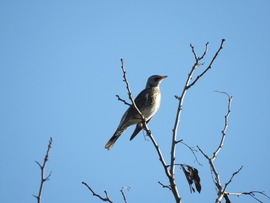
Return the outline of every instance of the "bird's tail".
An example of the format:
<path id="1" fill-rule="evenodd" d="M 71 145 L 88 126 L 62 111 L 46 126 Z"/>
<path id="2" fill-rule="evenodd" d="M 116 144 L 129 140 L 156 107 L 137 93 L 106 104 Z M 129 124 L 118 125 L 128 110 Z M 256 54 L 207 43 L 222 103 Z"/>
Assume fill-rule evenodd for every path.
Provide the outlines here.
<path id="1" fill-rule="evenodd" d="M 142 124 L 140 123 L 138 124 L 137 124 L 135 129 L 133 133 L 130 138 L 130 142 L 142 129 Z"/>
<path id="2" fill-rule="evenodd" d="M 123 132 L 124 130 L 121 129 L 121 130 L 118 129 L 106 144 L 105 147 L 107 150 L 110 150 L 113 146 L 117 140 Z"/>

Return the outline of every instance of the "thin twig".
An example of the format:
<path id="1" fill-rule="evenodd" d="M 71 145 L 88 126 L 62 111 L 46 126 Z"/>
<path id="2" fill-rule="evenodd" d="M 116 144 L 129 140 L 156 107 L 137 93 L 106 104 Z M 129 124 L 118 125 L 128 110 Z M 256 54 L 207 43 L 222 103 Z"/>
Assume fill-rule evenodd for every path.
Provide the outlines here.
<path id="1" fill-rule="evenodd" d="M 227 191 L 226 190 L 228 186 L 232 181 L 232 180 L 234 177 L 236 175 L 242 170 L 243 166 L 241 166 L 237 171 L 233 173 L 231 177 L 227 183 L 225 183 L 223 190 L 223 191 Z"/>
<path id="2" fill-rule="evenodd" d="M 226 198 L 224 197 L 228 194 L 226 194 L 226 190 L 228 186 L 232 181 L 232 180 L 234 177 L 236 175 L 242 170 L 243 166 L 241 166 L 237 171 L 233 173 L 230 179 L 226 184 L 225 182 L 224 188 L 223 186 L 222 191 L 217 192 L 219 193 L 218 199 L 217 197 L 216 202 L 222 202 L 220 201 L 224 198 L 222 197 Z"/>
<path id="3" fill-rule="evenodd" d="M 170 186 L 171 185 L 166 185 L 162 184 L 159 180 L 158 183 L 164 188 L 169 188 L 167 189 L 172 190 Z"/>
<path id="4" fill-rule="evenodd" d="M 196 150 L 192 147 L 191 147 L 187 144 L 181 141 L 180 143 L 184 145 L 188 148 L 189 148 L 189 149 L 192 153 L 195 159 L 195 163 L 196 161 L 201 167 L 202 165 L 199 161 L 195 153 L 196 152 L 198 151 Z"/>
<path id="5" fill-rule="evenodd" d="M 123 197 L 125 203 L 128 203 L 125 195 L 124 190 L 126 188 L 122 188 L 120 191 Z M 127 190 L 129 190 L 128 188 Z"/>
<path id="6" fill-rule="evenodd" d="M 189 88 L 193 86 L 209 69 L 211 69 L 213 64 L 216 59 L 216 58 L 223 47 L 223 43 L 225 42 L 225 39 L 222 39 L 220 46 L 218 50 L 212 59 L 212 60 L 208 66 L 201 74 L 197 76 L 195 80 L 190 84 L 189 85 L 187 88 Z M 205 52 L 202 56 L 204 57 L 207 51 L 207 48 Z M 198 59 L 200 60 L 203 58 L 199 57 Z"/>
<path id="7" fill-rule="evenodd" d="M 116 97 L 117 97 L 119 101 L 121 101 L 125 104 L 129 106 L 132 106 L 132 104 L 130 104 L 123 99 L 121 99 L 119 95 L 116 95 Z"/>
<path id="8" fill-rule="evenodd" d="M 228 96 L 228 100 L 227 115 L 226 113 L 225 118 L 224 127 L 222 131 L 222 138 L 218 147 L 214 152 L 213 154 L 213 158 L 214 160 L 217 156 L 217 155 L 221 149 L 223 147 L 226 135 L 226 131 L 228 127 L 228 119 L 231 112 L 231 105 L 233 97 L 234 96 L 231 96 L 225 92 L 217 91 L 215 92 L 217 92 L 225 94 Z"/>
<path id="9" fill-rule="evenodd" d="M 50 137 L 50 138 L 46 154 L 42 165 L 37 161 L 34 161 L 37 163 L 41 170 L 41 180 L 40 184 L 39 193 L 36 197 L 36 195 L 33 195 L 37 200 L 38 203 L 41 203 L 42 194 L 44 183 L 49 180 L 50 177 L 52 173 L 51 171 L 47 177 L 45 175 L 45 168 L 47 163 L 49 159 L 49 154 L 52 147 L 52 137 Z"/>
<path id="10" fill-rule="evenodd" d="M 94 192 L 92 189 L 87 183 L 83 182 L 81 183 L 83 184 L 92 192 L 93 196 L 95 196 L 99 198 L 101 200 L 107 202 L 113 203 L 113 202 L 109 197 L 107 192 L 105 190 L 104 192 L 106 196 L 105 198 Z"/>
<path id="11" fill-rule="evenodd" d="M 126 71 L 124 67 L 124 61 L 123 59 L 119 59 L 121 60 L 121 67 L 123 74 L 123 79 L 124 79 L 123 81 L 125 82 L 128 93 L 129 98 L 132 103 L 132 104 L 142 119 L 146 126 L 146 122 L 144 117 L 136 105 L 131 92 L 129 83 L 126 77 Z"/>

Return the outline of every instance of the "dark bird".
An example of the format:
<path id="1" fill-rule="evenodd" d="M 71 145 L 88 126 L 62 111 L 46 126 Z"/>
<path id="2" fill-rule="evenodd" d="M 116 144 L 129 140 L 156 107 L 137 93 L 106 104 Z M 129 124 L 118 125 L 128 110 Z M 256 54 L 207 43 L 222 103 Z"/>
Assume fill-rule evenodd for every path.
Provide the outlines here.
<path id="1" fill-rule="evenodd" d="M 159 86 L 160 86 L 162 80 L 168 76 L 152 75 L 154 76 L 149 77 L 148 82 L 147 80 L 146 88 L 142 91 L 140 93 L 135 99 L 134 101 L 137 107 L 140 111 L 144 117 L 147 124 L 150 121 L 157 111 L 159 109 L 161 96 L 160 94 L 160 90 Z M 129 127 L 132 125 L 137 124 L 135 129 L 130 139 L 131 140 L 143 129 L 143 125 L 141 117 L 134 107 L 135 106 L 131 105 L 124 114 L 117 129 L 114 134 L 106 144 L 105 147 L 109 151 L 113 146 L 122 133 Z"/>

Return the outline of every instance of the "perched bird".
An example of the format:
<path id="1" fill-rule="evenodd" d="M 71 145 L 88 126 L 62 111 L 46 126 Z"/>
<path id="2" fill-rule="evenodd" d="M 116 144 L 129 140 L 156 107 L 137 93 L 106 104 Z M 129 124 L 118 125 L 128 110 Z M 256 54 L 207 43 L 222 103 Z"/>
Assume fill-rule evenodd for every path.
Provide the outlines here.
<path id="1" fill-rule="evenodd" d="M 135 99 L 134 101 L 137 107 L 140 111 L 144 117 L 147 124 L 149 122 L 157 111 L 160 105 L 160 97 L 161 99 L 159 86 L 160 86 L 162 80 L 168 76 L 152 75 L 154 76 L 149 77 L 146 86 L 146 88 L 142 91 L 140 93 Z M 141 117 L 132 104 L 127 110 L 122 117 L 122 118 L 118 127 L 114 134 L 106 144 L 105 147 L 108 151 L 112 148 L 114 144 L 120 136 L 126 129 L 132 125 L 137 124 L 135 129 L 130 139 L 131 140 L 142 130 L 143 126 Z"/>

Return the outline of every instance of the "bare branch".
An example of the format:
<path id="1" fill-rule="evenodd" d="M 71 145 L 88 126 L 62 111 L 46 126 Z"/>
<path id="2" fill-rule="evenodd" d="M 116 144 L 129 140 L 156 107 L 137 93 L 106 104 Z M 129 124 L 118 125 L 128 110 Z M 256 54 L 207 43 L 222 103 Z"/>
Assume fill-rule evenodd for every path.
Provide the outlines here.
<path id="1" fill-rule="evenodd" d="M 124 190 L 125 189 L 129 190 L 131 188 L 129 187 L 125 188 L 124 186 L 120 191 L 123 197 L 125 203 L 128 203 L 125 195 Z"/>
<path id="2" fill-rule="evenodd" d="M 95 196 L 99 198 L 101 200 L 107 202 L 113 203 L 113 202 L 109 197 L 107 192 L 105 190 L 104 192 L 106 196 L 105 198 L 94 192 L 92 189 L 87 183 L 83 182 L 81 183 L 83 184 L 92 192 L 93 196 Z"/>
<path id="3" fill-rule="evenodd" d="M 228 198 L 229 202 L 230 202 L 230 201 L 226 193 L 226 190 L 228 186 L 232 181 L 232 180 L 234 177 L 236 175 L 242 170 L 243 166 L 241 166 L 237 171 L 233 173 L 230 179 L 225 185 L 222 189 L 222 191 L 219 191 L 219 195 L 217 199 L 216 198 L 216 202 L 222 202 L 220 201 L 224 198 L 223 197 L 227 200 Z"/>
<path id="4" fill-rule="evenodd" d="M 193 148 L 195 147 L 190 147 L 189 145 L 185 143 L 180 140 L 181 142 L 179 143 L 182 143 L 184 145 L 188 148 L 189 148 L 189 149 L 192 153 L 195 158 L 195 162 L 197 162 L 201 167 L 202 165 L 199 161 L 195 153 L 196 152 L 198 151 Z M 178 140 L 176 144 L 179 142 Z"/>
<path id="5" fill-rule="evenodd" d="M 209 42 L 208 41 L 205 45 L 205 50 L 201 57 L 199 57 L 199 60 L 203 59 L 206 54 L 208 51 L 208 46 Z"/>
<path id="6" fill-rule="evenodd" d="M 187 88 L 189 88 L 193 86 L 206 72 L 212 68 L 212 64 L 213 64 L 216 58 L 223 47 L 223 43 L 225 42 L 225 39 L 222 39 L 220 46 L 218 50 L 212 59 L 212 60 L 208 66 L 201 74 L 197 76 L 195 80 L 190 84 L 189 85 Z M 207 53 L 207 47 L 206 50 L 204 54 L 202 55 L 204 58 L 206 51 Z M 203 58 L 197 58 L 197 60 L 201 60 Z M 192 50 L 193 52 L 193 49 Z"/>
<path id="7" fill-rule="evenodd" d="M 121 99 L 119 95 L 116 95 L 116 97 L 117 97 L 119 101 L 121 101 L 125 104 L 129 106 L 133 106 L 127 102 L 123 99 Z"/>
<path id="8" fill-rule="evenodd" d="M 37 161 L 35 161 L 39 166 L 41 170 L 41 180 L 40 184 L 39 193 L 36 197 L 36 195 L 33 195 L 37 200 L 38 203 L 42 203 L 41 202 L 42 193 L 44 184 L 47 180 L 49 180 L 50 177 L 52 172 L 50 172 L 50 173 L 46 178 L 45 175 L 45 168 L 47 163 L 49 159 L 49 154 L 52 147 L 52 137 L 50 137 L 50 138 L 46 154 L 42 165 Z"/>
<path id="9" fill-rule="evenodd" d="M 242 170 L 243 166 L 241 166 L 237 171 L 233 173 L 230 179 L 225 185 L 223 189 L 223 191 L 227 191 L 226 190 L 228 186 L 232 181 L 232 180 L 234 177 L 236 175 Z"/>
<path id="10" fill-rule="evenodd" d="M 214 153 L 213 154 L 213 159 L 215 159 L 216 158 L 218 153 L 221 149 L 223 146 L 225 139 L 226 135 L 226 131 L 228 127 L 228 119 L 231 112 L 231 105 L 233 97 L 224 92 L 219 92 L 225 94 L 228 96 L 228 101 L 227 114 L 225 116 L 224 129 L 223 127 L 222 134 L 222 138 L 218 147 Z"/>
<path id="11" fill-rule="evenodd" d="M 192 52 L 194 56 L 196 61 L 198 60 L 197 54 L 196 54 L 194 46 L 191 44 L 190 45 L 190 46 L 192 50 Z"/>
<path id="12" fill-rule="evenodd" d="M 231 110 L 231 104 L 233 97 L 232 97 L 228 94 L 225 92 L 217 91 L 217 92 L 225 94 L 228 96 L 228 102 L 227 113 L 225 116 L 224 127 L 222 131 L 222 135 L 220 143 L 217 149 L 213 152 L 213 156 L 211 157 L 210 157 L 204 153 L 202 149 L 198 146 L 197 147 L 199 150 L 208 161 L 210 166 L 210 168 L 214 175 L 213 179 L 216 186 L 218 190 L 218 198 L 216 199 L 216 203 L 220 203 L 224 196 L 226 199 L 228 199 L 228 197 L 224 195 L 228 195 L 226 193 L 226 189 L 229 184 L 232 180 L 235 175 L 239 173 L 242 169 L 242 167 L 232 175 L 230 180 L 226 183 L 224 187 L 222 185 L 220 180 L 220 176 L 216 169 L 214 162 L 214 161 L 217 157 L 217 155 L 222 148 L 223 147 L 226 135 L 226 131 L 228 127 L 228 120 Z"/>
<path id="13" fill-rule="evenodd" d="M 264 191 L 252 191 L 248 192 L 242 192 L 236 193 L 226 192 L 227 195 L 233 195 L 237 196 L 244 195 L 248 195 L 255 199 L 256 200 L 261 203 L 263 203 L 263 201 L 262 201 L 256 197 L 254 196 L 257 194 L 259 194 L 267 198 L 268 199 L 270 199 L 270 197 L 267 195 L 266 195 Z"/>
<path id="14" fill-rule="evenodd" d="M 162 184 L 159 180 L 158 183 L 164 188 L 169 188 L 167 189 L 172 190 L 170 186 L 171 185 L 166 185 Z"/>
<path id="15" fill-rule="evenodd" d="M 182 91 L 181 96 L 175 96 L 179 101 L 178 107 L 176 115 L 172 138 L 171 153 L 170 172 L 172 179 L 171 185 L 175 185 L 175 173 L 174 175 L 175 167 L 175 158 L 177 139 L 177 135 L 179 124 L 181 120 L 181 115 L 183 106 L 183 102 L 188 89 L 194 85 L 195 85 L 199 78 L 203 76 L 212 66 L 212 65 L 220 51 L 225 40 L 223 38 L 221 44 L 221 45 L 210 63 L 210 65 L 205 69 L 203 73 L 198 76 L 191 84 L 191 81 L 192 77 L 197 67 L 201 65 L 200 60 L 204 58 L 204 57 L 207 53 L 208 49 L 208 44 L 210 43 L 206 43 L 205 51 L 204 52 L 201 57 L 198 57 L 196 53 L 193 45 L 191 43 L 190 45 L 193 54 L 195 58 L 195 62 L 191 69 L 190 73 L 189 73 L 185 83 L 185 85 Z"/>
<path id="16" fill-rule="evenodd" d="M 129 83 L 126 77 L 126 71 L 124 67 L 124 61 L 125 60 L 121 59 L 121 68 L 123 73 L 123 77 L 125 79 L 123 80 L 126 84 L 126 86 L 128 93 L 129 98 L 132 103 L 132 104 L 146 125 L 146 122 L 144 117 L 136 105 L 131 92 L 130 88 Z"/>

